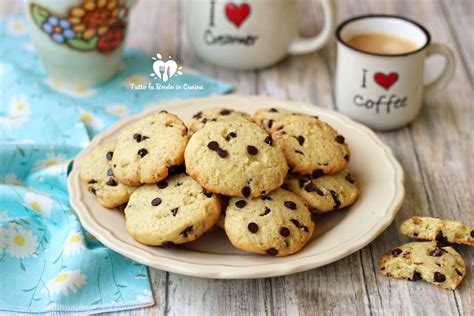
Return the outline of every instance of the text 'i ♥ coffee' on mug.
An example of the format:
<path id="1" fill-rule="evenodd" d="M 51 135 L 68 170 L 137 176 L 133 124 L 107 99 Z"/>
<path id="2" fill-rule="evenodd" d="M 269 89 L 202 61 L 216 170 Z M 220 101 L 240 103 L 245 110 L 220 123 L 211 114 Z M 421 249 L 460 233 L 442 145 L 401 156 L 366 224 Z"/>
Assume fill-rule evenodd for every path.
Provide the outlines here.
<path id="1" fill-rule="evenodd" d="M 444 88 L 454 75 L 455 62 L 453 54 L 449 48 L 442 44 L 430 43 L 430 34 L 423 26 L 406 18 L 388 15 L 366 15 L 352 18 L 340 24 L 336 31 L 337 42 L 336 101 L 338 110 L 359 121 L 377 130 L 388 130 L 402 127 L 415 119 L 421 109 L 424 96 L 429 95 Z M 444 68 L 438 78 L 428 84 L 424 84 L 424 67 L 426 59 L 433 55 L 442 55 L 446 61 Z"/>
<path id="2" fill-rule="evenodd" d="M 262 68 L 272 65 L 281 60 L 288 54 L 305 54 L 316 50 L 324 46 L 330 39 L 334 31 L 336 20 L 336 13 L 335 0 L 321 0 L 324 16 L 324 26 L 319 34 L 310 38 L 302 38 L 298 35 L 299 23 L 297 0 L 232 0 L 187 0 L 186 20 L 188 36 L 197 55 L 202 59 L 216 65 L 236 69 L 255 69 Z"/>
<path id="3" fill-rule="evenodd" d="M 49 77 L 61 81 L 84 85 L 91 85 L 103 82 L 111 78 L 121 68 L 121 57 L 126 30 L 129 9 L 137 0 L 64 0 L 60 1 L 40 0 L 24 0 L 24 12 L 29 24 L 32 41 Z"/>

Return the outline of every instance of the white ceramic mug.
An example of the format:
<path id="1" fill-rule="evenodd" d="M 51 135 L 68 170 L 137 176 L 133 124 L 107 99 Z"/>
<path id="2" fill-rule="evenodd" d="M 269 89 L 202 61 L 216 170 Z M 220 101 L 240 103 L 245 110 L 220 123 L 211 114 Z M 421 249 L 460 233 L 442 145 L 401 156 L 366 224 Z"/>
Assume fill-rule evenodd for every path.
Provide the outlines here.
<path id="1" fill-rule="evenodd" d="M 455 64 L 454 55 L 448 47 L 442 44 L 430 43 L 430 34 L 424 27 L 417 23 L 402 17 L 383 15 L 368 15 L 351 18 L 343 23 L 336 29 L 337 45 L 336 102 L 338 110 L 363 123 L 377 130 L 388 130 L 402 127 L 415 119 L 422 106 L 423 97 L 431 94 L 444 88 L 451 79 L 454 73 Z M 348 45 L 347 41 L 354 36 L 368 33 L 383 33 L 407 39 L 416 44 L 417 49 L 411 52 L 395 55 L 383 55 L 361 51 Z M 438 78 L 426 85 L 423 80 L 425 60 L 432 55 L 443 55 L 446 61 L 444 68 Z"/>
<path id="2" fill-rule="evenodd" d="M 324 25 L 322 31 L 317 35 L 311 38 L 301 38 L 298 34 L 299 23 L 296 0 L 237 0 L 233 1 L 223 0 L 188 0 L 186 20 L 188 35 L 194 49 L 200 58 L 210 63 L 234 69 L 252 69 L 263 68 L 274 64 L 282 59 L 288 54 L 302 54 L 311 52 L 320 48 L 327 43 L 334 31 L 336 18 L 335 0 L 321 0 L 324 16 Z"/>
<path id="3" fill-rule="evenodd" d="M 131 0 L 64 0 L 60 1 L 40 0 L 24 0 L 24 11 L 30 27 L 30 34 L 34 45 L 40 58 L 50 77 L 57 80 L 84 85 L 91 85 L 109 80 L 121 67 L 121 57 L 127 24 L 128 10 L 135 1 Z"/>

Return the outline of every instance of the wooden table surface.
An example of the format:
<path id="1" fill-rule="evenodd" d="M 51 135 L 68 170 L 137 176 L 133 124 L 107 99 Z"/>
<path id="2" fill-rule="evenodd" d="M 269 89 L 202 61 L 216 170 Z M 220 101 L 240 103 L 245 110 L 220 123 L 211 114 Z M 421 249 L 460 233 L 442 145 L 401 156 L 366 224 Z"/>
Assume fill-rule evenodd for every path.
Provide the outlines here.
<path id="1" fill-rule="evenodd" d="M 373 242 L 363 249 L 335 263 L 313 270 L 288 276 L 253 280 L 217 280 L 188 277 L 149 268 L 156 303 L 154 307 L 118 313 L 133 315 L 264 315 L 341 315 L 345 314 L 432 315 L 474 315 L 473 251 L 467 247 L 457 247 L 465 259 L 469 272 L 460 287 L 454 291 L 439 289 L 426 283 L 401 281 L 381 276 L 377 268 L 377 261 L 388 249 L 409 241 L 398 232 L 398 227 L 403 220 L 414 215 L 435 216 L 458 220 L 474 226 L 473 195 L 473 134 L 474 0 L 338 0 L 338 20 L 342 21 L 354 15 L 373 13 L 385 13 L 405 16 L 417 20 L 429 29 L 434 41 L 444 43 L 453 49 L 457 63 L 454 79 L 445 90 L 426 101 L 420 115 L 412 124 L 400 130 L 378 134 L 384 142 L 392 148 L 406 175 L 406 199 L 393 224 Z M 233 84 L 237 94 L 269 95 L 312 103 L 335 110 L 333 88 L 335 65 L 335 41 L 317 53 L 288 58 L 274 67 L 260 71 L 234 72 L 211 66 L 197 59 L 190 46 L 184 24 L 185 0 L 141 0 L 131 14 L 128 44 L 153 55 L 157 52 L 174 57 L 186 65 Z M 300 3 L 302 31 L 306 36 L 317 33 L 322 22 L 321 8 L 317 0 L 307 0 Z M 1 16 L 18 9 L 18 2 L 4 1 L 0 6 Z M 433 77 L 441 67 L 441 60 L 435 59 L 428 63 L 427 75 Z"/>

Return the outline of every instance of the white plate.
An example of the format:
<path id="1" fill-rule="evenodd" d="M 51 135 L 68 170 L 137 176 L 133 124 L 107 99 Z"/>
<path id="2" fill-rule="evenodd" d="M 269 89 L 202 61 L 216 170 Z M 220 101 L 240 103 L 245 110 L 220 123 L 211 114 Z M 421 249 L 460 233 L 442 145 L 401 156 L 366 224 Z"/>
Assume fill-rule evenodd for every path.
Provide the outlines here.
<path id="1" fill-rule="evenodd" d="M 84 227 L 106 246 L 123 255 L 148 266 L 176 273 L 200 277 L 229 279 L 238 278 L 258 278 L 285 275 L 315 268 L 334 262 L 355 252 L 374 240 L 392 221 L 401 206 L 404 197 L 403 172 L 401 167 L 390 150 L 372 131 L 341 114 L 309 104 L 294 102 L 267 97 L 236 96 L 230 95 L 165 103 L 135 116 L 126 118 L 112 126 L 109 130 L 98 136 L 77 157 L 68 181 L 71 204 L 76 211 Z M 186 121 L 196 112 L 209 107 L 225 107 L 252 113 L 263 107 L 282 107 L 293 111 L 316 115 L 336 128 L 346 139 L 352 152 L 349 168 L 360 185 L 361 195 L 356 204 L 346 210 L 340 210 L 324 216 L 317 223 L 314 237 L 301 252 L 291 256 L 279 258 L 245 253 L 235 249 L 227 240 L 223 231 L 218 231 L 206 234 L 196 241 L 173 249 L 167 249 L 143 245 L 133 240 L 126 231 L 124 217 L 120 211 L 103 208 L 79 181 L 79 158 L 97 144 L 108 141 L 116 137 L 120 130 L 144 116 L 164 109 L 179 116 Z"/>

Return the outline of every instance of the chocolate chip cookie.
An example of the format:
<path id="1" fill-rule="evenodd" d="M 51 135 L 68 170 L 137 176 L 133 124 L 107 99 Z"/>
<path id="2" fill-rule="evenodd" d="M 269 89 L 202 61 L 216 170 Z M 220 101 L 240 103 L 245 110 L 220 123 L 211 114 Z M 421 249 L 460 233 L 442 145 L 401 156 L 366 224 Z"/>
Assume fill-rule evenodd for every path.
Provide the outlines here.
<path id="1" fill-rule="evenodd" d="M 144 183 L 155 183 L 167 177 L 170 169 L 180 165 L 184 162 L 184 151 L 188 140 L 187 129 L 183 122 L 176 116 L 163 111 L 157 114 L 150 115 L 140 120 L 124 131 L 120 133 L 112 160 L 114 173 L 121 182 L 130 185 L 138 185 Z"/>
<path id="2" fill-rule="evenodd" d="M 234 246 L 242 250 L 260 254 L 265 254 L 271 256 L 286 256 L 300 251 L 310 239 L 314 230 L 314 224 L 311 219 L 311 215 L 304 201 L 295 194 L 291 192 L 281 189 L 277 189 L 271 193 L 252 200 L 235 197 L 230 199 L 226 212 L 225 221 L 225 231 L 229 239 Z"/>
<path id="3" fill-rule="evenodd" d="M 242 121 L 220 122 L 208 125 L 194 133 L 185 150 L 186 172 L 210 192 L 219 193 L 224 195 L 245 197 L 250 199 L 268 193 L 281 186 L 287 173 L 288 167 L 282 150 L 273 144 L 272 138 L 256 124 L 240 120 Z"/>
<path id="4" fill-rule="evenodd" d="M 221 206 L 217 196 L 207 191 L 186 174 L 181 174 L 170 177 L 155 184 L 142 185 L 133 193 L 125 209 L 126 225 L 128 231 L 133 238 L 143 244 L 162 246 L 170 246 L 195 240 L 211 228 L 219 218 Z"/>
<path id="5" fill-rule="evenodd" d="M 198 112 L 194 114 L 192 118 L 188 123 L 189 128 L 192 134 L 206 125 L 213 122 L 226 122 L 237 121 L 241 120 L 250 122 L 252 121 L 251 117 L 247 114 L 243 112 L 237 111 L 231 109 L 221 108 L 209 108 Z"/>
<path id="6" fill-rule="evenodd" d="M 274 124 L 272 136 L 279 147 L 283 149 L 289 165 L 293 173 L 304 174 L 309 174 L 322 172 L 324 174 L 330 174 L 338 172 L 346 168 L 350 157 L 349 147 L 345 142 L 345 138 L 341 135 L 328 124 L 314 117 L 303 115 L 291 115 L 280 120 Z"/>
<path id="7" fill-rule="evenodd" d="M 298 175 L 289 175 L 285 182 L 289 191 L 293 192 L 302 198 L 308 203 L 310 210 L 314 213 L 320 214 L 349 206 L 353 204 L 357 199 L 360 193 L 354 178 L 347 169 L 335 174 L 327 175 L 315 175 L 316 177 L 309 175 L 304 176 Z"/>
<path id="8" fill-rule="evenodd" d="M 379 264 L 380 272 L 384 275 L 393 277 L 399 279 L 404 279 L 412 281 L 423 280 L 441 288 L 450 289 L 455 289 L 463 279 L 466 273 L 466 269 L 464 261 L 458 252 L 451 247 L 447 246 L 443 247 L 438 247 L 436 242 L 413 242 L 395 248 L 390 251 L 380 259 Z"/>
<path id="9" fill-rule="evenodd" d="M 408 237 L 416 238 L 426 240 L 438 241 L 438 243 L 444 245 L 450 243 L 464 244 L 467 245 L 474 246 L 474 230 L 470 227 L 459 222 L 455 221 L 429 217 L 421 217 L 415 216 L 401 223 L 400 230 L 402 234 Z"/>
<path id="10" fill-rule="evenodd" d="M 290 115 L 295 114 L 289 111 L 282 108 L 263 108 L 254 113 L 253 119 L 256 123 L 270 133 L 272 132 L 272 128 L 276 122 Z"/>
<path id="11" fill-rule="evenodd" d="M 111 161 L 114 154 L 115 142 L 98 145 L 93 149 L 82 157 L 80 161 L 80 176 L 81 180 L 88 190 L 96 196 L 98 202 L 103 206 L 109 208 L 113 208 L 127 202 L 135 189 L 135 187 L 122 184 L 115 177 L 111 167 L 112 167 Z"/>

